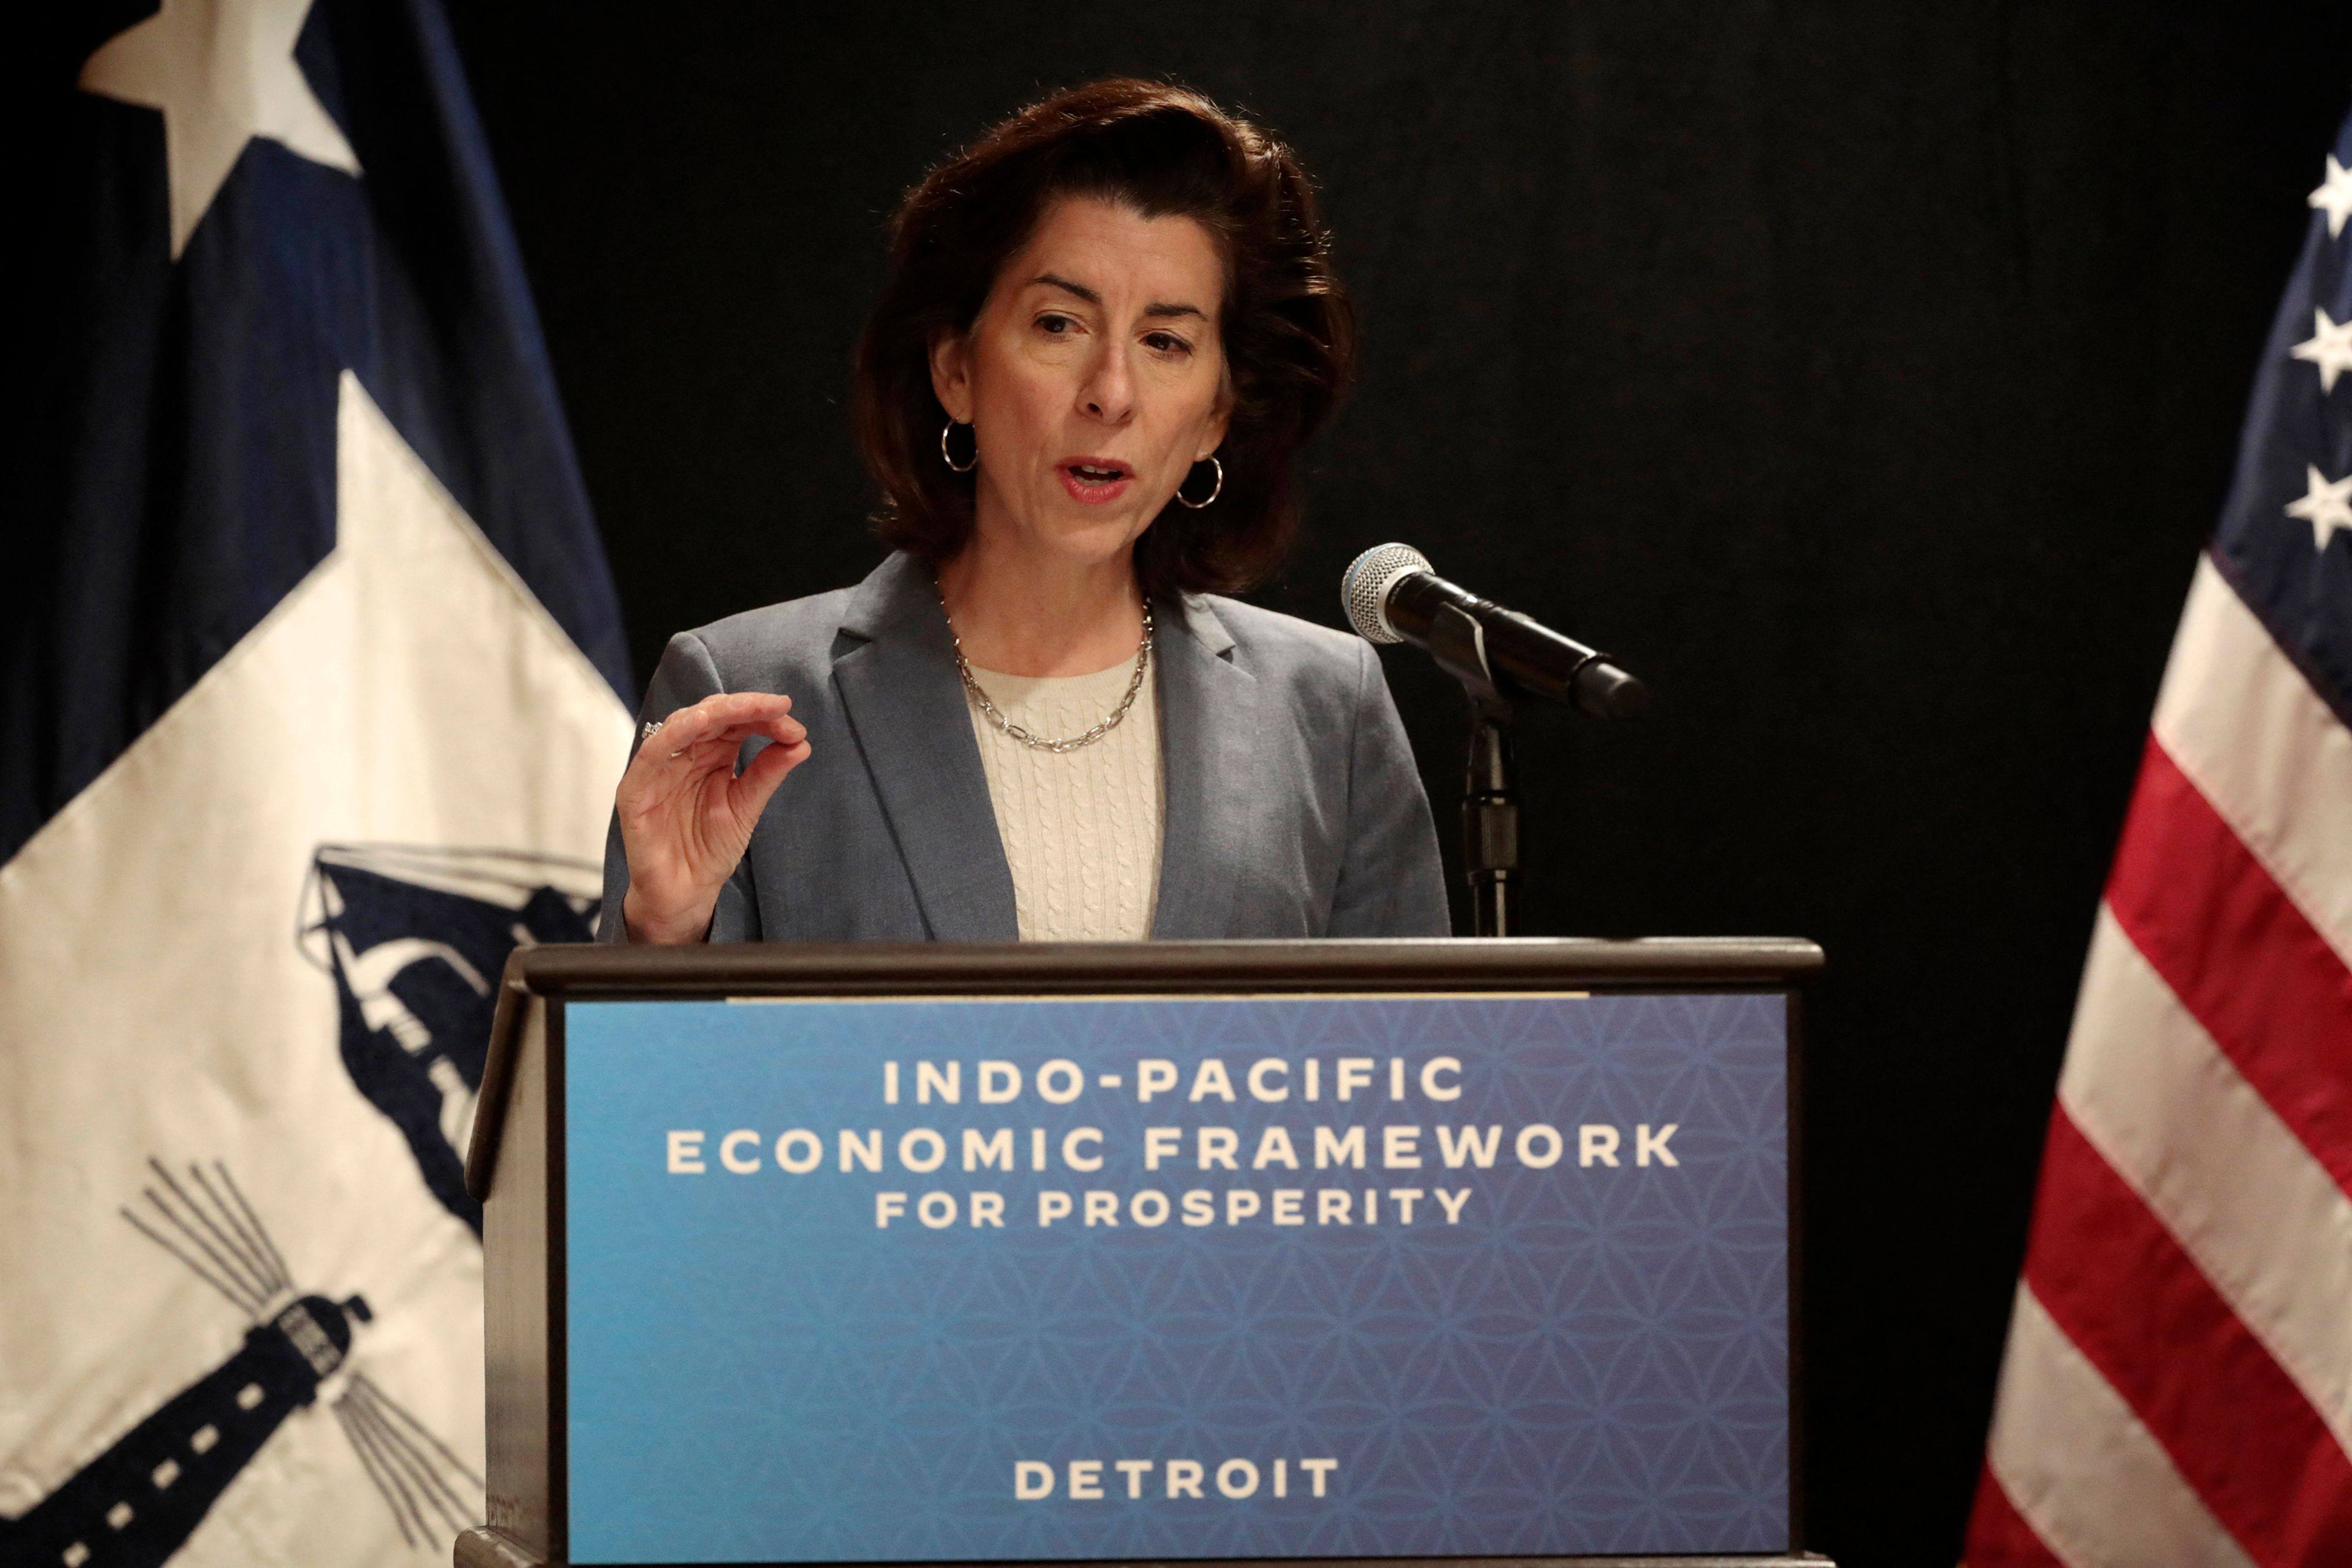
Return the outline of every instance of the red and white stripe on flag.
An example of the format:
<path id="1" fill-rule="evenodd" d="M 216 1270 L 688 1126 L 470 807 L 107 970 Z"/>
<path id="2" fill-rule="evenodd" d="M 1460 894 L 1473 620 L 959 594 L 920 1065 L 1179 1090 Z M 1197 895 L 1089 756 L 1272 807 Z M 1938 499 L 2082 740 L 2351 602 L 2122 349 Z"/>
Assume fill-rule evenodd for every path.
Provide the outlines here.
<path id="1" fill-rule="evenodd" d="M 1967 1566 L 2352 1565 L 2352 733 L 2314 690 L 2210 555 L 2200 561 L 2162 686 L 2141 771 L 2095 926 L 2057 1097 L 1966 1552 Z"/>

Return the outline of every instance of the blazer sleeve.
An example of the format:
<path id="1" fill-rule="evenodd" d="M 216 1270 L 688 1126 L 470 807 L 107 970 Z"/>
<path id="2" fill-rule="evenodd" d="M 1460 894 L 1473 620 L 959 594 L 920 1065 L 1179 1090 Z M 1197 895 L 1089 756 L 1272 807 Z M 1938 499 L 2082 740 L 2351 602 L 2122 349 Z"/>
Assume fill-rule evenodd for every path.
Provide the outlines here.
<path id="1" fill-rule="evenodd" d="M 726 689 L 705 643 L 690 631 L 672 637 L 650 683 L 638 717 L 641 738 L 645 723 L 666 720 L 669 715 Z M 747 852 L 720 890 L 706 942 L 759 941 L 761 934 Z M 608 826 L 602 902 L 596 932 L 599 942 L 626 943 L 622 904 L 628 887 L 628 870 L 615 812 Z"/>
<path id="2" fill-rule="evenodd" d="M 1370 644 L 1358 640 L 1359 678 L 1349 777 L 1348 835 L 1328 929 L 1331 937 L 1445 936 L 1453 933 L 1433 821 L 1415 761 L 1377 654 Z"/>

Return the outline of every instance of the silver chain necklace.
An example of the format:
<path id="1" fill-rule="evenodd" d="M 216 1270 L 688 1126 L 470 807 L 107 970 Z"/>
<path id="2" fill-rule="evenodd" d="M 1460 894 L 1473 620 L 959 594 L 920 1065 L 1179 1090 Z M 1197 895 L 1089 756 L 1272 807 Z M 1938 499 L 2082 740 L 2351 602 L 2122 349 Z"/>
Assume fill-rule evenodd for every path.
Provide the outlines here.
<path id="1" fill-rule="evenodd" d="M 962 685 L 994 728 L 1027 747 L 1063 755 L 1094 743 L 1118 727 L 1131 709 L 1142 687 L 1154 647 L 1153 622 L 1148 597 L 1143 604 L 1142 631 L 1135 669 L 1123 697 L 1108 716 L 1076 737 L 1058 739 L 1043 738 L 1005 717 L 980 685 L 951 622 L 942 591 L 940 595 L 943 616 L 947 616 L 959 674 Z"/>

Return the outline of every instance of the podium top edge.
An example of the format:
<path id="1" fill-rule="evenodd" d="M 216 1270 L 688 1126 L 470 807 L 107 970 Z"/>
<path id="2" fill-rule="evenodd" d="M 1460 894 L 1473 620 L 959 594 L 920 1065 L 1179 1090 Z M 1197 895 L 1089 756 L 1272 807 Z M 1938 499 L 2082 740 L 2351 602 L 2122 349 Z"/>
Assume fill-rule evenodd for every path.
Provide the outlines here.
<path id="1" fill-rule="evenodd" d="M 537 997 L 586 1000 L 671 995 L 784 996 L 967 994 L 1150 990 L 1199 987 L 1404 989 L 1552 985 L 1737 985 L 1799 981 L 1824 967 L 1824 953 L 1811 940 L 1769 937 L 1661 937 L 1654 938 L 1499 938 L 1160 941 L 1135 943 L 845 944 L 759 944 L 686 946 L 549 945 L 518 951 L 509 964 L 507 983 Z"/>

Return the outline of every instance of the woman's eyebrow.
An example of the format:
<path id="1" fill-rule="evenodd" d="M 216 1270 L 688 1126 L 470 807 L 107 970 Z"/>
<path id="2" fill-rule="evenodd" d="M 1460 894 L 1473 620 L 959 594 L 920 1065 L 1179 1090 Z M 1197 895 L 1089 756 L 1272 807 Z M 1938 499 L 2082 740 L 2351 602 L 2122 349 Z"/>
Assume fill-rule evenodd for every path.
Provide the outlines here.
<path id="1" fill-rule="evenodd" d="M 1029 279 L 1032 286 L 1040 285 L 1063 290 L 1088 303 L 1099 306 L 1102 298 L 1095 289 L 1046 272 Z M 1206 319 L 1205 313 L 1195 306 L 1183 303 L 1156 302 L 1146 307 L 1143 313 L 1147 318 L 1166 319 L 1192 316 Z"/>
<path id="2" fill-rule="evenodd" d="M 1064 290 L 1090 304 L 1100 305 L 1101 298 L 1096 290 L 1050 273 L 1044 273 L 1030 279 L 1031 285 L 1042 285 Z"/>

